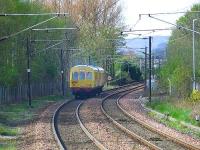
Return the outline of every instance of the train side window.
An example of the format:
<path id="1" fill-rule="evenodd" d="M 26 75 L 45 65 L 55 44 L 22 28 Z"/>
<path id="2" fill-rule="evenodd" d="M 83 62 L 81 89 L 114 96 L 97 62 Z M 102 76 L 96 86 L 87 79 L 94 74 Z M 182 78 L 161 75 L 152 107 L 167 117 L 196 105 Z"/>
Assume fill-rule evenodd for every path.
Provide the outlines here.
<path id="1" fill-rule="evenodd" d="M 92 73 L 91 72 L 87 72 L 86 75 L 86 79 L 88 80 L 92 80 Z"/>
<path id="2" fill-rule="evenodd" d="M 85 72 L 80 72 L 79 80 L 85 80 Z"/>
<path id="3" fill-rule="evenodd" d="M 78 72 L 73 72 L 72 79 L 76 81 L 78 81 Z"/>

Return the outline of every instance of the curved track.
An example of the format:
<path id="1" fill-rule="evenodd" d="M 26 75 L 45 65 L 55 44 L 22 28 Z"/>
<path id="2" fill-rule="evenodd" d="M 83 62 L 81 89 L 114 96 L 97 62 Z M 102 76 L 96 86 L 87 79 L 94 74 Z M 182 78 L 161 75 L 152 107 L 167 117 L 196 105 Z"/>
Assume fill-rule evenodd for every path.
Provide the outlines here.
<path id="1" fill-rule="evenodd" d="M 71 100 L 69 101 L 64 103 L 55 111 L 52 122 L 52 129 L 53 127 L 55 137 L 59 145 L 60 149 L 74 149 L 78 150 L 87 149 L 98 149 L 94 142 L 95 137 L 89 136 L 83 130 L 84 126 L 80 124 L 82 123 L 81 122 L 79 118 L 79 110 L 78 106 L 84 101 L 81 100 Z M 109 92 L 110 93 L 116 90 L 125 87 L 133 85 L 132 84 L 123 86 L 117 88 L 102 92 L 101 97 L 107 96 Z M 99 145 L 101 144 L 96 144 Z"/>
<path id="2" fill-rule="evenodd" d="M 119 149 L 122 150 L 143 149 L 147 149 L 149 148 L 144 148 L 144 146 L 139 143 L 131 138 L 125 133 L 117 128 L 116 127 L 116 126 L 112 124 L 112 122 L 105 117 L 101 110 L 101 99 L 94 98 L 96 99 L 91 99 L 84 102 L 80 109 L 80 117 L 82 121 L 82 122 L 87 129 L 106 149 L 113 150 Z"/>
<path id="3" fill-rule="evenodd" d="M 99 149 L 104 150 L 111 149 L 115 150 L 116 149 L 157 149 L 175 150 L 192 149 L 200 149 L 193 146 L 188 146 L 181 143 L 171 137 L 166 136 L 161 134 L 147 126 L 143 125 L 141 121 L 139 121 L 124 110 L 120 107 L 119 100 L 120 99 L 129 93 L 134 91 L 138 91 L 144 87 L 140 84 L 133 84 L 124 87 L 120 87 L 114 90 L 110 90 L 101 94 L 101 97 L 104 97 L 103 100 L 100 98 L 91 98 L 83 101 L 81 100 L 73 100 L 66 103 L 61 106 L 57 111 L 57 113 L 55 113 L 54 122 L 55 131 L 61 146 L 61 149 L 74 149 L 78 150 L 87 149 Z M 107 136 L 110 138 L 103 138 Z"/>
<path id="4" fill-rule="evenodd" d="M 80 100 L 72 100 L 62 105 L 57 112 L 56 111 L 57 117 L 53 120 L 55 120 L 56 134 L 58 137 L 57 141 L 60 143 L 60 149 L 70 149 L 74 150 L 91 149 L 98 149 L 94 143 L 90 139 L 83 131 L 79 124 L 79 123 L 76 117 L 76 110 L 78 106 L 82 101 Z"/>
<path id="5" fill-rule="evenodd" d="M 155 131 L 150 130 L 142 125 L 136 121 L 125 115 L 124 114 L 118 106 L 117 103 L 117 98 L 118 100 L 128 93 L 130 93 L 130 91 L 123 93 L 118 93 L 105 98 L 102 102 L 102 110 L 107 117 L 119 128 L 128 134 L 133 138 L 135 138 L 142 143 L 152 149 L 167 149 L 172 150 L 170 149 L 177 150 L 187 149 L 189 147 L 183 146 L 179 146 L 181 145 L 176 143 L 178 142 L 172 142 L 174 141 L 168 139 L 168 137 L 164 136 L 161 135 L 154 130 Z M 139 90 L 141 88 L 134 88 L 133 91 Z M 177 140 L 172 139 L 175 141 Z"/>
<path id="6" fill-rule="evenodd" d="M 178 143 L 175 145 L 181 145 L 182 147 L 182 149 L 198 150 L 200 150 L 200 147 L 198 147 L 195 145 L 190 144 L 192 143 L 188 143 L 184 141 L 174 137 L 169 134 L 166 134 L 166 133 L 162 131 L 157 129 L 157 128 L 151 126 L 142 120 L 137 117 L 132 115 L 121 106 L 119 100 L 120 102 L 120 98 L 118 98 L 117 101 L 117 106 L 127 117 L 133 121 L 137 122 L 139 124 L 145 128 L 155 133 L 156 133 L 162 137 L 164 137 L 169 140 L 175 142 L 173 143 Z M 170 146 L 172 145 L 166 145 L 167 148 L 165 149 L 171 149 Z M 171 147 L 174 149 L 177 147 Z M 125 96 L 124 94 L 122 97 Z M 177 149 L 179 149 L 178 146 Z"/>

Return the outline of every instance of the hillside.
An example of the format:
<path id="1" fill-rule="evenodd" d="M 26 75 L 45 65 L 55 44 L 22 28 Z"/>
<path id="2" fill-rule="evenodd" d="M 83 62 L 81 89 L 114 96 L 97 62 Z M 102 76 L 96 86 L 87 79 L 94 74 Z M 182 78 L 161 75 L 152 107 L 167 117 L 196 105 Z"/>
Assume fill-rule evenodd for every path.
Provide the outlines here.
<path id="1" fill-rule="evenodd" d="M 169 37 L 167 36 L 154 36 L 152 40 L 152 54 L 153 52 L 155 56 L 165 57 L 167 44 L 169 39 Z M 140 39 L 125 39 L 127 48 L 123 48 L 119 50 L 122 51 L 127 51 L 129 47 L 130 49 L 131 47 L 131 50 L 136 52 L 136 54 L 138 50 L 139 51 L 144 51 L 138 48 L 144 48 L 146 45 L 148 48 L 148 40 Z M 138 54 L 142 54 L 140 53 L 138 53 Z M 136 50 L 133 50 L 134 49 Z"/>

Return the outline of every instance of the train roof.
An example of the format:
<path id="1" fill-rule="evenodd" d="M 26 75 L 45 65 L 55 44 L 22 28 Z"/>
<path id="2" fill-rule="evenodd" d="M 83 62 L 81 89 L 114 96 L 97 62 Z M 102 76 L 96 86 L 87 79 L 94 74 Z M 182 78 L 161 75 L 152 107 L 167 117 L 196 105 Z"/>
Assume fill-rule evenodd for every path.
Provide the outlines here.
<path id="1" fill-rule="evenodd" d="M 93 70 L 97 71 L 104 72 L 104 69 L 101 67 L 89 65 L 77 65 L 71 68 L 87 67 L 90 68 Z"/>

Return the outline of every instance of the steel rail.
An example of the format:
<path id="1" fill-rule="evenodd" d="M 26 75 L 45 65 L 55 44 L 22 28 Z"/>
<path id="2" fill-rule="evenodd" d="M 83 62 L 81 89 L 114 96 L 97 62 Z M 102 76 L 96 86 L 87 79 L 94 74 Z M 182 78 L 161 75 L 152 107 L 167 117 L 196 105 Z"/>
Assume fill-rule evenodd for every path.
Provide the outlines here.
<path id="1" fill-rule="evenodd" d="M 116 121 L 107 113 L 106 112 L 104 106 L 104 102 L 109 98 L 117 94 L 125 92 L 125 94 L 124 94 L 119 97 L 120 98 L 127 94 L 128 93 L 132 92 L 133 91 L 137 90 L 144 87 L 144 85 L 142 85 L 128 89 L 126 89 L 122 91 L 114 93 L 110 95 L 109 95 L 103 99 L 101 105 L 101 109 L 104 115 L 118 128 L 130 136 L 131 138 L 136 139 L 141 143 L 147 146 L 152 149 L 156 150 L 160 150 L 162 149 L 157 146 L 151 143 L 145 139 L 138 135 L 134 133 L 127 129 Z"/>
<path id="2" fill-rule="evenodd" d="M 198 147 L 189 143 L 187 143 L 181 140 L 170 135 L 165 133 L 165 132 L 162 131 L 157 129 L 158 128 L 153 127 L 146 123 L 142 120 L 137 118 L 137 117 L 134 116 L 129 113 L 123 108 L 122 107 L 119 103 L 119 101 L 120 99 L 117 100 L 117 105 L 122 112 L 127 116 L 140 124 L 144 127 L 150 130 L 151 131 L 156 133 L 169 139 L 180 145 L 192 150 L 200 150 L 200 147 Z M 124 94 L 122 97 L 125 96 Z"/>
<path id="3" fill-rule="evenodd" d="M 67 150 L 67 148 L 65 144 L 64 143 L 64 142 L 61 137 L 60 133 L 58 129 L 57 118 L 58 120 L 58 115 L 60 111 L 64 106 L 68 104 L 72 101 L 74 100 L 70 100 L 66 102 L 65 102 L 59 106 L 56 110 L 53 115 L 52 122 L 52 126 L 53 132 L 55 139 L 56 140 L 58 145 L 60 149 L 61 150 Z"/>
<path id="4" fill-rule="evenodd" d="M 78 121 L 80 126 L 84 132 L 95 144 L 100 150 L 109 150 L 107 148 L 103 146 L 103 144 L 98 141 L 88 130 L 83 124 L 80 118 L 79 114 L 80 108 L 83 103 L 83 102 L 79 104 L 76 110 L 76 117 Z"/>
<path id="5" fill-rule="evenodd" d="M 58 125 L 57 122 L 59 113 L 62 108 L 66 105 L 67 105 L 73 101 L 75 100 L 73 99 L 71 100 L 70 100 L 61 104 L 55 111 L 52 118 L 52 127 L 54 136 L 56 141 L 58 145 L 61 150 L 67 150 L 67 145 L 65 145 L 63 139 L 62 141 L 61 135 L 58 129 Z M 80 125 L 82 129 L 89 138 L 94 142 L 96 146 L 100 148 L 102 150 L 107 150 L 103 145 L 92 137 L 90 133 L 88 133 L 87 129 L 83 129 L 85 128 L 80 119 L 79 114 L 79 110 L 82 104 L 83 103 L 80 103 L 76 110 L 76 116 L 79 123 L 83 125 Z M 108 90 L 103 91 L 105 92 L 109 92 L 113 90 L 116 90 L 123 87 L 131 86 L 133 84 L 127 84 L 129 85 L 122 86 Z"/>
<path id="6" fill-rule="evenodd" d="M 141 82 L 134 82 L 132 83 L 131 83 L 121 86 L 111 89 L 109 89 L 101 92 L 103 93 L 116 90 L 122 88 L 135 85 Z"/>

